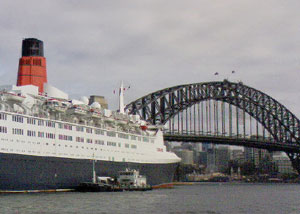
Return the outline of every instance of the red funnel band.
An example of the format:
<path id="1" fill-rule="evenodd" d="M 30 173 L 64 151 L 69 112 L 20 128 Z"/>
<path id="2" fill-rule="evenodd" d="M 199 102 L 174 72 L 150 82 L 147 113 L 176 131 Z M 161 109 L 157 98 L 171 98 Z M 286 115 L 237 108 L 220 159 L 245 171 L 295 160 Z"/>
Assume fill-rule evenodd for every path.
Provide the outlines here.
<path id="1" fill-rule="evenodd" d="M 47 83 L 46 61 L 46 58 L 39 56 L 23 56 L 19 61 L 19 69 L 18 73 L 17 86 L 30 85 L 34 85 L 39 87 L 39 92 L 44 92 L 44 83 Z"/>

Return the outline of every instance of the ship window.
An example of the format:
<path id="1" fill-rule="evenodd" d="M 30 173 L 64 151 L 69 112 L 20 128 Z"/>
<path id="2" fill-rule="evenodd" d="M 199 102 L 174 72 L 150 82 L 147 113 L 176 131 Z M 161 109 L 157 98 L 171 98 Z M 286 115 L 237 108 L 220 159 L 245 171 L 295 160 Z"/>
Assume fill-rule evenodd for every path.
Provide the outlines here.
<path id="1" fill-rule="evenodd" d="M 38 132 L 38 137 L 44 138 L 44 132 Z"/>
<path id="2" fill-rule="evenodd" d="M 72 130 L 72 125 L 66 124 L 64 124 L 64 129 L 71 130 Z"/>
<path id="3" fill-rule="evenodd" d="M 107 131 L 107 136 L 114 137 L 116 137 L 116 132 L 112 131 Z"/>
<path id="4" fill-rule="evenodd" d="M 132 176 L 133 174 L 133 172 L 121 172 L 118 174 L 125 176 Z M 129 179 L 122 179 L 122 181 L 129 181 Z M 123 159 L 125 160 L 124 157 Z"/>
<path id="5" fill-rule="evenodd" d="M 103 130 L 97 129 L 95 130 L 95 134 L 102 135 L 106 134 L 105 133 Z"/>
<path id="6" fill-rule="evenodd" d="M 78 126 L 76 127 L 76 131 L 79 131 L 84 132 L 84 127 Z"/>
<path id="7" fill-rule="evenodd" d="M 51 133 L 46 133 L 46 138 L 55 139 L 55 134 Z"/>
<path id="8" fill-rule="evenodd" d="M 33 137 L 37 136 L 36 135 L 35 131 L 27 130 L 27 136 Z"/>
<path id="9" fill-rule="evenodd" d="M 32 124 L 35 125 L 36 124 L 36 120 L 33 118 L 27 118 L 27 122 L 28 124 Z"/>
<path id="10" fill-rule="evenodd" d="M 131 140 L 136 140 L 138 138 L 136 136 L 132 135 L 131 136 Z"/>
<path id="11" fill-rule="evenodd" d="M 13 115 L 12 118 L 13 121 L 16 122 L 23 123 L 23 117 L 21 116 Z"/>
<path id="12" fill-rule="evenodd" d="M 93 143 L 93 140 L 91 139 L 86 139 L 86 142 L 89 143 Z"/>
<path id="13" fill-rule="evenodd" d="M 38 125 L 40 126 L 44 126 L 44 121 L 42 120 L 38 120 Z"/>
<path id="14" fill-rule="evenodd" d="M 7 114 L 1 113 L 0 114 L 0 120 L 7 120 Z"/>
<path id="15" fill-rule="evenodd" d="M 104 141 L 100 140 L 95 140 L 95 144 L 102 145 L 104 145 Z"/>
<path id="16" fill-rule="evenodd" d="M 23 135 L 23 129 L 12 128 L 14 129 L 12 129 L 13 133 L 13 134 L 18 135 Z"/>
<path id="17" fill-rule="evenodd" d="M 49 127 L 55 128 L 55 122 L 51 121 L 46 121 L 46 126 Z"/>
<path id="18" fill-rule="evenodd" d="M 60 133 L 59 137 L 59 141 L 60 140 L 72 141 L 72 136 L 65 135 L 61 135 Z"/>
<path id="19" fill-rule="evenodd" d="M 88 133 L 92 133 L 92 130 L 94 129 L 90 128 L 86 128 L 86 132 Z"/>
<path id="20" fill-rule="evenodd" d="M 133 149 L 136 149 L 138 147 L 135 145 L 131 145 L 132 150 Z"/>
<path id="21" fill-rule="evenodd" d="M 0 132 L 3 133 L 7 133 L 7 127 L 4 127 L 0 126 Z"/>
<path id="22" fill-rule="evenodd" d="M 138 140 L 141 141 L 141 137 L 138 137 Z"/>
<path id="23" fill-rule="evenodd" d="M 143 141 L 145 142 L 149 142 L 149 138 L 145 137 L 143 137 Z"/>
<path id="24" fill-rule="evenodd" d="M 129 144 L 125 144 L 125 148 L 129 148 Z"/>
<path id="25" fill-rule="evenodd" d="M 82 137 L 76 137 L 76 142 L 84 142 L 84 138 Z"/>
<path id="26" fill-rule="evenodd" d="M 118 145 L 114 142 L 112 142 L 108 141 L 107 144 L 109 146 L 116 146 Z"/>
<path id="27" fill-rule="evenodd" d="M 120 133 L 118 135 L 119 138 L 128 139 L 130 137 L 126 134 Z"/>

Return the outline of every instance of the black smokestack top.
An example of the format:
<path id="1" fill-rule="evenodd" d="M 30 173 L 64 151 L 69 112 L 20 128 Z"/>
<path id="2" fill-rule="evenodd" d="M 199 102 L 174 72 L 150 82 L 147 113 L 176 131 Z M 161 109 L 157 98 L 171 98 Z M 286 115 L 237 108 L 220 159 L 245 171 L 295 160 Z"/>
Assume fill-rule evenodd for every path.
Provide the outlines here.
<path id="1" fill-rule="evenodd" d="M 40 40 L 33 38 L 27 38 L 22 41 L 22 57 L 25 56 L 39 56 L 43 57 L 44 55 L 43 42 Z"/>

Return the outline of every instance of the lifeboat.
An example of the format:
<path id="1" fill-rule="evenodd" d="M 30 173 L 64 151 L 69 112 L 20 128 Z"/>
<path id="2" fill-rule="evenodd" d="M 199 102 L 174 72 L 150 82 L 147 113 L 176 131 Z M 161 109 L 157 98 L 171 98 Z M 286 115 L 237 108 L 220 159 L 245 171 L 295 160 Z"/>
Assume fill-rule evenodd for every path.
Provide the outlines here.
<path id="1" fill-rule="evenodd" d="M 106 122 L 112 122 L 110 123 L 115 122 L 115 120 L 112 116 L 108 117 L 105 117 L 104 120 Z"/>
<path id="2" fill-rule="evenodd" d="M 3 95 L 5 95 L 7 101 L 11 101 L 19 103 L 22 103 L 25 99 L 27 97 L 20 95 L 22 94 L 18 94 L 10 93 L 7 92 Z"/>
<path id="3" fill-rule="evenodd" d="M 128 124 L 128 121 L 120 119 L 116 119 L 116 123 L 121 125 L 125 125 Z"/>
<path id="4" fill-rule="evenodd" d="M 101 112 L 99 110 L 95 109 L 90 109 L 88 113 L 90 117 L 95 118 L 101 118 Z"/>
<path id="5" fill-rule="evenodd" d="M 63 113 L 67 110 L 67 106 L 66 104 L 61 102 L 61 101 L 54 99 L 48 99 L 45 103 L 45 105 L 51 109 L 51 110 L 56 112 Z"/>
<path id="6" fill-rule="evenodd" d="M 86 115 L 88 111 L 87 110 L 87 109 L 80 105 L 74 105 L 68 109 L 67 112 L 70 114 L 78 115 L 82 116 Z"/>

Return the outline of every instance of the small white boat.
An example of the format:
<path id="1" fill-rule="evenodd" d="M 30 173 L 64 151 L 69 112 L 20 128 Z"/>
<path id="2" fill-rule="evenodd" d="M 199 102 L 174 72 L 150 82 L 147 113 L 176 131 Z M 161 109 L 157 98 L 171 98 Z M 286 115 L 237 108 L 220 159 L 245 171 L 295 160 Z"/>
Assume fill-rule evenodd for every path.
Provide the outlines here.
<path id="1" fill-rule="evenodd" d="M 140 175 L 138 170 L 133 170 L 127 169 L 124 171 L 120 171 L 119 174 L 118 181 L 121 186 L 131 187 L 136 188 L 142 188 L 147 187 L 147 183 L 146 178 L 145 176 Z"/>

